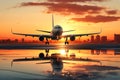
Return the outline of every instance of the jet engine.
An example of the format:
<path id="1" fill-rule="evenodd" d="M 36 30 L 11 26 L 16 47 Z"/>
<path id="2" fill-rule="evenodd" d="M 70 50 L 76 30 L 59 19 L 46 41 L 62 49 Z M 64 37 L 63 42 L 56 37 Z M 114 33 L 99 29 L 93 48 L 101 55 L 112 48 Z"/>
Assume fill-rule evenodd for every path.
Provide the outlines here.
<path id="1" fill-rule="evenodd" d="M 40 41 L 43 41 L 44 39 L 43 35 L 42 37 L 41 35 L 39 38 Z"/>
<path id="2" fill-rule="evenodd" d="M 76 40 L 75 39 L 75 36 L 71 36 L 70 39 L 72 41 Z"/>
<path id="3" fill-rule="evenodd" d="M 54 40 L 56 40 L 58 38 L 54 36 L 53 35 L 51 39 Z"/>
<path id="4" fill-rule="evenodd" d="M 44 58 L 44 53 L 41 52 L 39 55 L 39 58 L 42 59 Z"/>

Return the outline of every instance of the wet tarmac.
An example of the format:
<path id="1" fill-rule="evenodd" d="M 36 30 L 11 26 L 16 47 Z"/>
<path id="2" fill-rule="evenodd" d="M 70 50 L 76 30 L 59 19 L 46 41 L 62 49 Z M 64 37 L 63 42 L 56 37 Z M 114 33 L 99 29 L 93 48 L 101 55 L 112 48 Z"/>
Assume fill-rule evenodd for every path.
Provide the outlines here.
<path id="1" fill-rule="evenodd" d="M 54 72 L 52 67 L 51 64 L 37 64 L 35 63 L 43 62 L 45 61 L 30 61 L 26 62 L 26 61 L 14 63 L 12 67 L 11 66 L 11 61 L 14 59 L 25 58 L 25 57 L 29 58 L 38 57 L 39 53 L 42 52 L 46 54 L 46 52 L 44 49 L 38 50 L 23 49 L 7 50 L 2 50 L 4 49 L 0 50 L 0 80 L 119 80 L 120 78 L 120 66 L 119 64 L 120 60 L 120 55 L 117 55 L 119 51 L 118 49 L 116 54 L 116 50 L 108 50 L 103 52 L 102 50 L 101 50 L 98 55 L 98 50 L 92 51 L 92 50 L 72 49 L 71 51 L 71 49 L 66 53 L 68 53 L 67 56 L 69 56 L 74 53 L 76 54 L 76 57 L 81 57 L 85 59 L 101 60 L 102 64 L 96 63 L 97 62 L 79 61 L 70 61 L 62 60 L 66 63 L 63 63 L 63 67 L 61 71 L 56 71 Z M 48 55 L 50 56 L 53 53 L 59 52 L 63 52 L 63 47 L 61 51 L 61 49 L 54 49 L 50 50 Z M 65 55 L 66 57 L 66 54 Z"/>

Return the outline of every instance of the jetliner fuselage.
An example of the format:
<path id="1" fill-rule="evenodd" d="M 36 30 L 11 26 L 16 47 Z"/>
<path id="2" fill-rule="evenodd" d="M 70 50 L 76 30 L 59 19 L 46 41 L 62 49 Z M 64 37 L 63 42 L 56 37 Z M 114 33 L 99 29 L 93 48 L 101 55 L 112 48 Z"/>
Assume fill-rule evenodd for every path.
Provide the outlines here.
<path id="1" fill-rule="evenodd" d="M 63 68 L 63 62 L 61 56 L 60 58 L 60 54 L 55 54 L 57 53 L 51 55 L 51 65 L 53 69 L 53 72 L 57 72 L 55 73 L 60 72 L 61 72 Z"/>
<path id="2" fill-rule="evenodd" d="M 61 38 L 63 31 L 62 27 L 59 25 L 55 25 L 57 26 L 53 26 L 55 27 L 53 28 L 51 33 L 52 39 L 53 40 L 57 40 L 61 39 Z"/>

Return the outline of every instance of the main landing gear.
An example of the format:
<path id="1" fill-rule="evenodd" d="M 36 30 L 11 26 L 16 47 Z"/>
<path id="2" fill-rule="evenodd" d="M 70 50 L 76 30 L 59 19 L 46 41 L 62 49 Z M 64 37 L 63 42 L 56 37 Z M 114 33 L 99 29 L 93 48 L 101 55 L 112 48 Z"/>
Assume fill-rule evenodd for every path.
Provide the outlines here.
<path id="1" fill-rule="evenodd" d="M 48 39 L 46 37 L 46 41 L 45 44 L 48 45 L 49 45 Z"/>
<path id="2" fill-rule="evenodd" d="M 66 38 L 65 45 L 69 44 L 68 39 L 69 38 Z"/>
<path id="3" fill-rule="evenodd" d="M 45 42 L 46 45 L 49 45 L 49 42 Z"/>

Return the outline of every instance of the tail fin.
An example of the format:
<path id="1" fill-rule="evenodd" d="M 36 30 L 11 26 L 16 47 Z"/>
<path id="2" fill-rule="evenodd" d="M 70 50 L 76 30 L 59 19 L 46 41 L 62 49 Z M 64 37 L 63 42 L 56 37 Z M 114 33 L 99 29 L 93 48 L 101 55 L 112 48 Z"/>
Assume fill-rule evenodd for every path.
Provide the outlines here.
<path id="1" fill-rule="evenodd" d="M 52 28 L 54 28 L 54 17 L 52 13 Z"/>

